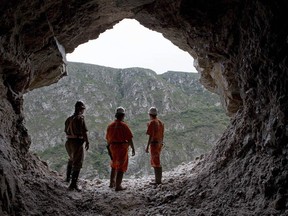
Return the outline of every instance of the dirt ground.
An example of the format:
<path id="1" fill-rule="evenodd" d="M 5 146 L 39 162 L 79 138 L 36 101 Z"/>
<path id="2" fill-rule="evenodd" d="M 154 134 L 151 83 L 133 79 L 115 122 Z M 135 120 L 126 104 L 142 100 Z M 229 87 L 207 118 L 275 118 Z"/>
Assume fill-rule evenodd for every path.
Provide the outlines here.
<path id="1" fill-rule="evenodd" d="M 68 190 L 68 184 L 64 180 L 64 176 L 60 176 L 56 173 L 52 171 L 52 175 L 47 176 L 35 175 L 31 180 L 31 173 L 23 176 L 23 183 L 26 186 L 23 192 L 28 199 L 23 199 L 25 208 L 19 207 L 16 211 L 16 215 L 80 215 L 84 216 L 101 215 L 189 215 L 189 208 L 186 203 L 181 203 L 181 199 L 178 199 L 183 190 L 182 186 L 187 179 L 193 177 L 193 168 L 196 164 L 192 162 L 189 164 L 182 165 L 171 171 L 163 173 L 163 184 L 157 186 L 149 184 L 154 181 L 154 175 L 139 179 L 128 179 L 124 177 L 122 184 L 127 190 L 116 192 L 113 188 L 109 188 L 109 179 L 95 179 L 91 181 L 79 178 L 79 185 L 82 189 L 81 192 Z"/>

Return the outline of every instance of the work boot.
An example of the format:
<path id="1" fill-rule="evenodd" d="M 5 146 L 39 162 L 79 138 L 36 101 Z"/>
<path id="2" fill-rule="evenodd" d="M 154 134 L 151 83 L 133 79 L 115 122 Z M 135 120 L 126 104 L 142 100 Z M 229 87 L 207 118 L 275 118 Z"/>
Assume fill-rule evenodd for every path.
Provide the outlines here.
<path id="1" fill-rule="evenodd" d="M 67 166 L 66 175 L 66 180 L 65 180 L 68 184 L 70 182 L 71 178 L 72 167 L 68 162 Z"/>
<path id="2" fill-rule="evenodd" d="M 158 184 L 162 184 L 162 167 L 154 167 L 155 179 L 155 183 Z"/>
<path id="3" fill-rule="evenodd" d="M 119 191 L 126 190 L 126 188 L 123 188 L 121 185 L 123 177 L 124 172 L 118 171 L 117 173 L 116 180 L 116 184 L 115 191 Z"/>
<path id="4" fill-rule="evenodd" d="M 79 170 L 77 171 L 73 171 L 72 175 L 72 179 L 71 183 L 69 187 L 69 190 L 73 190 L 74 189 L 78 191 L 81 191 L 80 187 L 79 189 L 77 183 L 80 171 Z"/>
<path id="5" fill-rule="evenodd" d="M 111 188 L 115 187 L 116 182 L 115 181 L 116 174 L 116 170 L 112 168 L 111 170 L 110 177 L 110 183 L 109 187 Z"/>

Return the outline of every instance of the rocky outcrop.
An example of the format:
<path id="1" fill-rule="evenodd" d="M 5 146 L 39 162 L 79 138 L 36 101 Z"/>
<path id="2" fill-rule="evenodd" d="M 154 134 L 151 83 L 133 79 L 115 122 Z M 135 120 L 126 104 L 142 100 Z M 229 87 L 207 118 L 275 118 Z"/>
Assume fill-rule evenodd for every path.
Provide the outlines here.
<path id="1" fill-rule="evenodd" d="M 0 178 L 1 215 L 19 213 L 18 208 L 29 210 L 25 204 L 26 194 L 30 187 L 25 187 L 24 174 L 46 178 L 40 174 L 40 162 L 28 152 L 30 141 L 23 123 L 23 94 L 32 89 L 51 84 L 65 75 L 65 54 L 73 51 L 79 44 L 98 37 L 100 33 L 108 29 L 124 18 L 134 18 L 146 27 L 160 32 L 175 44 L 192 55 L 196 60 L 196 65 L 201 77 L 201 81 L 206 88 L 219 94 L 228 114 L 232 116 L 231 124 L 214 149 L 202 162 L 203 168 L 194 181 L 200 184 L 187 204 L 199 203 L 200 198 L 206 203 L 216 203 L 208 206 L 203 212 L 224 215 L 222 208 L 236 209 L 243 205 L 257 215 L 280 214 L 285 215 L 288 183 L 287 172 L 287 107 L 288 96 L 287 87 L 287 12 L 288 6 L 286 1 L 210 0 L 155 1 L 149 0 L 67 1 L 63 0 L 47 1 L 24 1 L 2 0 L 0 8 L 0 66 L 0 99 L 0 126 L 1 130 L 0 139 Z M 37 197 L 37 192 L 33 191 L 31 197 Z M 204 203 L 194 208 L 203 207 Z M 201 214 L 201 208 L 197 213 Z"/>
<path id="2" fill-rule="evenodd" d="M 185 162 L 189 162 L 199 155 L 209 151 L 222 134 L 229 121 L 220 105 L 218 96 L 209 92 L 199 82 L 200 75 L 196 73 L 175 72 L 171 71 L 158 75 L 149 69 L 137 68 L 118 69 L 89 64 L 68 62 L 69 76 L 64 77 L 58 82 L 52 85 L 34 90 L 24 95 L 24 110 L 26 126 L 32 141 L 30 151 L 37 153 L 39 157 L 47 162 L 49 166 L 60 174 L 66 173 L 67 155 L 64 145 L 65 141 L 65 134 L 63 130 L 65 120 L 74 110 L 75 98 L 81 99 L 86 105 L 85 118 L 90 144 L 89 150 L 85 158 L 85 162 L 81 171 L 80 177 L 87 179 L 95 179 L 95 169 L 101 178 L 110 178 L 109 157 L 107 153 L 105 137 L 107 126 L 114 118 L 116 107 L 120 105 L 125 107 L 126 111 L 125 121 L 130 125 L 134 138 L 134 144 L 137 154 L 130 161 L 129 169 L 124 176 L 137 177 L 153 172 L 143 146 L 147 142 L 146 129 L 146 124 L 149 119 L 147 113 L 151 106 L 157 106 L 160 119 L 164 120 L 166 133 L 165 140 L 165 147 L 162 153 L 162 161 L 165 166 L 163 170 L 169 170 Z"/>

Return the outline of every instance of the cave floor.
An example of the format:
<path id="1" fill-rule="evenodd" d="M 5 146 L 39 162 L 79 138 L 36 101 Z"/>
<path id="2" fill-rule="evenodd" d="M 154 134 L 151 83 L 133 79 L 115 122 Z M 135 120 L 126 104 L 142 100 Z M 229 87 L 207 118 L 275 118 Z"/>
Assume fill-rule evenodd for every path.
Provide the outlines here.
<path id="1" fill-rule="evenodd" d="M 286 215 L 287 211 L 280 211 L 270 207 L 271 203 L 264 208 L 259 209 L 257 206 L 261 205 L 261 193 L 259 200 L 256 196 L 252 201 L 247 201 L 245 196 L 239 196 L 229 192 L 229 187 L 226 182 L 225 178 L 216 180 L 204 160 L 200 159 L 191 162 L 187 164 L 183 164 L 168 172 L 163 172 L 162 184 L 157 186 L 149 184 L 154 181 L 154 175 L 141 178 L 130 179 L 123 177 L 122 186 L 128 189 L 116 192 L 113 188 L 109 188 L 109 179 L 97 179 L 91 180 L 80 178 L 78 184 L 82 189 L 80 192 L 68 189 L 69 184 L 64 181 L 64 177 L 52 171 L 48 174 L 43 168 L 41 173 L 26 172 L 20 179 L 25 186 L 20 189 L 20 197 L 22 204 L 14 207 L 16 215 L 34 216 L 43 215 L 63 216 L 67 215 L 71 216 L 120 215 L 135 215 L 139 216 L 156 215 L 193 215 L 197 216 L 214 215 L 246 215 Z M 251 191 L 242 192 L 248 196 Z"/>
<path id="2" fill-rule="evenodd" d="M 23 178 L 26 186 L 24 191 L 24 196 L 29 198 L 24 200 L 26 209 L 18 209 L 20 215 L 99 215 L 189 215 L 190 209 L 195 213 L 194 205 L 187 205 L 187 201 L 182 203 L 179 197 L 183 191 L 184 182 L 188 179 L 193 180 L 195 164 L 193 161 L 188 164 L 182 165 L 168 172 L 164 172 L 162 180 L 163 184 L 156 186 L 151 184 L 154 180 L 154 176 L 149 176 L 139 179 L 128 179 L 124 177 L 122 185 L 127 190 L 115 192 L 114 188 L 109 188 L 109 179 L 100 179 L 88 180 L 80 178 L 78 184 L 82 189 L 80 192 L 68 189 L 68 183 L 64 182 L 64 177 L 54 172 L 48 176 L 32 175 L 27 173 Z"/>

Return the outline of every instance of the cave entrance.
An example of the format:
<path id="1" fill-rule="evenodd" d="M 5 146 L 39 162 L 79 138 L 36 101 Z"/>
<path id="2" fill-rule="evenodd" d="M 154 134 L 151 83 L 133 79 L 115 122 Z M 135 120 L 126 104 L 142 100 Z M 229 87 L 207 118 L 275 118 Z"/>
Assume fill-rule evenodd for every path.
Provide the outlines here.
<path id="1" fill-rule="evenodd" d="M 107 30 L 103 33 L 95 40 L 90 41 L 77 47 L 72 54 L 67 54 L 67 60 L 73 62 L 91 63 L 92 64 L 117 68 L 129 68 L 134 67 L 147 68 L 152 70 L 159 74 L 169 71 L 197 72 L 193 64 L 193 59 L 189 53 L 180 49 L 165 38 L 164 38 L 162 34 L 151 30 L 143 26 L 137 21 L 133 19 L 124 19 L 112 28 L 114 29 Z"/>
<path id="2" fill-rule="evenodd" d="M 118 66 L 113 66 L 112 56 L 108 59 L 111 64 L 102 63 L 103 66 L 87 64 L 87 56 L 84 63 L 68 62 L 68 76 L 61 79 L 58 83 L 32 91 L 26 94 L 24 108 L 26 117 L 27 127 L 32 138 L 31 151 L 36 152 L 43 160 L 47 161 L 51 168 L 61 173 L 65 173 L 67 158 L 65 147 L 64 121 L 74 110 L 74 105 L 77 100 L 83 100 L 86 105 L 85 119 L 88 127 L 91 146 L 86 156 L 81 174 L 83 178 L 92 179 L 96 177 L 103 178 L 108 178 L 110 169 L 109 164 L 109 157 L 106 150 L 105 133 L 108 123 L 114 119 L 114 111 L 117 106 L 124 106 L 127 111 L 126 119 L 134 135 L 134 142 L 136 149 L 136 157 L 130 157 L 129 170 L 125 176 L 138 177 L 152 173 L 152 169 L 149 163 L 149 155 L 145 154 L 144 150 L 147 140 L 145 133 L 147 123 L 149 119 L 147 113 L 150 106 L 155 106 L 160 110 L 159 118 L 165 122 L 165 145 L 161 156 L 164 172 L 176 167 L 180 164 L 191 161 L 200 155 L 209 151 L 223 132 L 228 122 L 228 118 L 220 105 L 220 101 L 218 96 L 207 91 L 199 82 L 199 73 L 189 73 L 180 67 L 176 69 L 172 68 L 167 70 L 157 69 L 157 73 L 142 65 Z M 103 52 L 93 49 L 92 59 L 97 59 L 97 54 L 105 56 Z M 114 53 L 110 48 L 114 46 L 111 40 L 108 48 L 108 57 Z M 193 60 L 188 53 L 190 66 L 193 67 Z M 143 54 L 144 50 L 138 48 L 138 52 Z M 121 51 L 115 56 L 120 58 Z M 67 60 L 73 60 L 70 54 Z M 140 58 L 133 50 L 133 55 Z M 119 40 L 117 44 L 124 45 Z M 131 36 L 128 31 L 126 37 Z M 171 61 L 168 59 L 165 66 Z"/>

